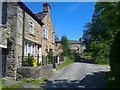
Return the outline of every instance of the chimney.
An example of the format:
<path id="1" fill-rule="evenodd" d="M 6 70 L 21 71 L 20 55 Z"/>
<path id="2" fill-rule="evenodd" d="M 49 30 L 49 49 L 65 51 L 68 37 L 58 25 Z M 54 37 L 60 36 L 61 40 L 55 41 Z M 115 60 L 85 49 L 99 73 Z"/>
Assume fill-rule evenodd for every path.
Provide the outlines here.
<path id="1" fill-rule="evenodd" d="M 43 5 L 43 11 L 48 12 L 50 12 L 50 8 L 51 9 L 49 4 L 47 3 L 49 2 L 45 2 Z"/>

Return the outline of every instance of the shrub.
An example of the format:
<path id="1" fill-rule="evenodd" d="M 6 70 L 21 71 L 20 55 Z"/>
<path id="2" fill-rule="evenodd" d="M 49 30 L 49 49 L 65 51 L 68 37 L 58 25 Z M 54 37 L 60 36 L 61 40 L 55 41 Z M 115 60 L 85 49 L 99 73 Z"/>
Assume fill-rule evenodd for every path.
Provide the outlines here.
<path id="1" fill-rule="evenodd" d="M 81 54 L 81 58 L 88 59 L 92 59 L 92 52 L 86 51 L 85 51 Z"/>
<path id="2" fill-rule="evenodd" d="M 74 61 L 75 59 L 74 55 L 74 51 L 73 50 L 69 50 L 68 52 L 68 56 L 67 56 L 69 60 L 70 60 Z"/>
<path id="3" fill-rule="evenodd" d="M 24 61 L 24 66 L 31 66 L 36 67 L 37 65 L 37 59 L 32 56 L 27 57 L 29 56 L 25 56 Z"/>
<path id="4" fill-rule="evenodd" d="M 37 59 L 35 57 L 32 61 L 33 67 L 37 67 Z"/>
<path id="5" fill-rule="evenodd" d="M 53 52 L 48 52 L 48 63 L 50 64 L 54 62 L 52 61 L 53 59 Z"/>
<path id="6" fill-rule="evenodd" d="M 81 58 L 80 55 L 81 54 L 74 51 L 74 59 L 75 57 L 74 62 L 79 62 Z"/>
<path id="7" fill-rule="evenodd" d="M 116 77 L 119 77 L 120 75 L 120 30 L 116 35 L 113 41 L 111 48 L 110 55 L 109 53 L 110 57 L 109 55 L 111 69 L 113 73 L 114 73 Z"/>

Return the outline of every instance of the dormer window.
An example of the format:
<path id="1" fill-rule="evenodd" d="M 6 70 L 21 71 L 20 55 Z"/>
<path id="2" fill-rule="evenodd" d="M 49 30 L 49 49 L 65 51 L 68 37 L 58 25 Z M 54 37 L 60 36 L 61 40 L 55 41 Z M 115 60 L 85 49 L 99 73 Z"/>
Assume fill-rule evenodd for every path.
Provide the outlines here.
<path id="1" fill-rule="evenodd" d="M 43 26 L 44 38 L 48 39 L 48 31 L 47 27 L 43 25 Z"/>
<path id="2" fill-rule="evenodd" d="M 30 28 L 30 33 L 34 34 L 34 24 L 31 19 L 29 24 Z"/>

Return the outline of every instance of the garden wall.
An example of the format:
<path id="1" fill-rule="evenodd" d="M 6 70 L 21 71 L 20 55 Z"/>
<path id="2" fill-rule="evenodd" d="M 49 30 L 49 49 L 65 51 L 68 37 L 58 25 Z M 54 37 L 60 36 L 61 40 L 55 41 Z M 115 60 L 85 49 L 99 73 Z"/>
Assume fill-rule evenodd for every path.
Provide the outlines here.
<path id="1" fill-rule="evenodd" d="M 26 78 L 35 78 L 42 79 L 46 77 L 47 78 L 53 70 L 53 65 L 46 65 L 46 66 L 32 67 L 18 67 L 17 72 L 17 79 Z"/>
<path id="2" fill-rule="evenodd" d="M 18 67 L 17 70 L 17 79 L 26 78 L 35 78 L 42 79 L 46 77 L 47 79 L 50 75 L 51 72 L 52 74 L 53 69 L 53 65 L 51 64 L 52 65 L 48 65 L 36 67 Z M 56 63 L 56 65 L 55 63 L 56 67 L 60 66 Z M 62 62 L 60 62 L 60 65 L 64 63 Z"/>

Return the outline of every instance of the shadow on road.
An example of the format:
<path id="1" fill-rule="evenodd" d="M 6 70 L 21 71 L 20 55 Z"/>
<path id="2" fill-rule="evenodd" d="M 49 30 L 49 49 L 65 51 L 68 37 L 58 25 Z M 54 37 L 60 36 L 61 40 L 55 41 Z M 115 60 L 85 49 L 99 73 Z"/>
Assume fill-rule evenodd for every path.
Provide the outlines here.
<path id="1" fill-rule="evenodd" d="M 41 85 L 41 89 L 42 88 L 45 90 L 49 90 L 54 88 L 55 89 L 56 87 L 56 90 L 59 88 L 67 88 L 65 89 L 74 88 L 89 88 L 89 90 L 94 89 L 92 88 L 97 88 L 95 89 L 100 88 L 104 88 L 105 90 L 106 84 L 106 80 L 104 79 L 104 75 L 108 72 L 95 72 L 90 75 L 88 75 L 82 80 L 68 80 L 64 79 L 60 80 L 49 81 L 49 79 L 46 83 L 46 84 Z"/>
<path id="2" fill-rule="evenodd" d="M 80 61 L 76 61 L 82 63 L 94 64 L 94 61 L 96 60 L 92 59 L 81 59 Z"/>

